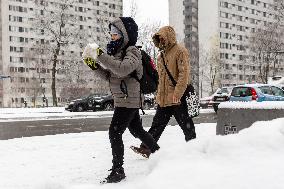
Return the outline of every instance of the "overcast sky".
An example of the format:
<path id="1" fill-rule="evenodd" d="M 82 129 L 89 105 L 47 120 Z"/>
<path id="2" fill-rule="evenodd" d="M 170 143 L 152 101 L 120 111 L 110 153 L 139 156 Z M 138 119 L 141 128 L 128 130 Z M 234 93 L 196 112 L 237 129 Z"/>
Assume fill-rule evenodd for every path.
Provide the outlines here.
<path id="1" fill-rule="evenodd" d="M 162 25 L 168 24 L 169 21 L 168 16 L 168 0 L 135 0 L 138 9 L 137 12 L 136 20 L 139 26 L 140 24 L 147 22 L 161 22 Z M 126 16 L 130 16 L 130 9 L 132 0 L 123 0 L 124 10 L 123 15 Z"/>

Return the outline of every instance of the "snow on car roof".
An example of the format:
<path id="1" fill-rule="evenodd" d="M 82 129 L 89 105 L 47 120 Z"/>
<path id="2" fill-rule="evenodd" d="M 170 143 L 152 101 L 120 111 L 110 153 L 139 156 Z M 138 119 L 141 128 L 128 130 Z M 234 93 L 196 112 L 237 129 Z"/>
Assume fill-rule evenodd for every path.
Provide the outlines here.
<path id="1" fill-rule="evenodd" d="M 219 108 L 239 109 L 284 109 L 284 101 L 266 101 L 260 102 L 252 101 L 248 102 L 238 101 L 225 101 L 227 102 L 222 102 L 219 106 Z"/>
<path id="2" fill-rule="evenodd" d="M 256 83 L 254 84 L 248 84 L 238 85 L 234 87 L 254 87 L 267 86 L 276 86 L 271 84 L 270 84 Z"/>

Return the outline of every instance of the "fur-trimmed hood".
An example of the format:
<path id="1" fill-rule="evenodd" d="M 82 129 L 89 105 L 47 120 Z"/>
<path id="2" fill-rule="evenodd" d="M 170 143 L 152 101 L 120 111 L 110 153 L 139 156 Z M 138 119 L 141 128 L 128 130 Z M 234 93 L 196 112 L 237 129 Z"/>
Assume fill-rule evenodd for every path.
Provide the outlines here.
<path id="1" fill-rule="evenodd" d="M 160 46 L 160 42 L 159 37 L 162 37 L 165 41 L 165 49 L 163 50 L 167 50 L 169 49 L 177 43 L 176 36 L 176 34 L 174 28 L 170 26 L 165 26 L 161 28 L 160 28 L 158 32 L 154 34 L 152 38 L 154 43 L 157 48 L 161 48 Z"/>

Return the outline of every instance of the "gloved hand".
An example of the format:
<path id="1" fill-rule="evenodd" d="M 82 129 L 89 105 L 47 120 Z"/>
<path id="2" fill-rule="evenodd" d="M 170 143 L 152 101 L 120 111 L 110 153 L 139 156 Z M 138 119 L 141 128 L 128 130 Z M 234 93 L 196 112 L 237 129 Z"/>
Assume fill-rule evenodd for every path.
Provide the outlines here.
<path id="1" fill-rule="evenodd" d="M 98 56 L 97 51 L 97 49 L 100 47 L 95 43 L 91 43 L 93 44 L 88 44 L 85 48 L 82 55 L 83 59 L 90 58 L 94 59 L 95 60 L 96 60 Z"/>
<path id="2" fill-rule="evenodd" d="M 82 55 L 85 65 L 86 64 L 93 70 L 99 69 L 98 68 L 99 65 L 96 62 L 97 57 L 103 53 L 103 52 L 96 43 L 91 43 L 93 44 L 89 44 L 86 46 Z"/>
<path id="3" fill-rule="evenodd" d="M 97 70 L 99 68 L 99 64 L 97 64 L 96 60 L 95 60 L 91 58 L 85 58 L 84 61 L 85 64 L 89 66 L 92 70 Z"/>

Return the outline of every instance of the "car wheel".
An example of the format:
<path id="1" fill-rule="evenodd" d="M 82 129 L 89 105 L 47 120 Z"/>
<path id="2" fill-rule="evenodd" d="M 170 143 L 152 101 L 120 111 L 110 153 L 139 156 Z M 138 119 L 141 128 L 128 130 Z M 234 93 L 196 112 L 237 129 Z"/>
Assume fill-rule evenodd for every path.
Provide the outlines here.
<path id="1" fill-rule="evenodd" d="M 78 105 L 77 110 L 79 112 L 85 111 L 84 110 L 84 109 L 82 105 Z"/>
<path id="2" fill-rule="evenodd" d="M 144 107 L 142 107 L 146 110 L 149 110 L 151 108 L 151 104 L 149 102 L 145 102 L 144 105 Z"/>
<path id="3" fill-rule="evenodd" d="M 111 102 L 107 102 L 106 104 L 105 102 L 104 109 L 105 111 L 109 111 L 113 110 L 113 104 Z"/>
<path id="4" fill-rule="evenodd" d="M 213 105 L 213 108 L 216 113 L 217 113 L 218 109 L 218 105 Z"/>

